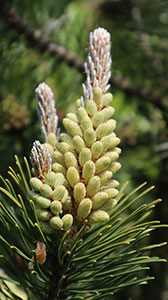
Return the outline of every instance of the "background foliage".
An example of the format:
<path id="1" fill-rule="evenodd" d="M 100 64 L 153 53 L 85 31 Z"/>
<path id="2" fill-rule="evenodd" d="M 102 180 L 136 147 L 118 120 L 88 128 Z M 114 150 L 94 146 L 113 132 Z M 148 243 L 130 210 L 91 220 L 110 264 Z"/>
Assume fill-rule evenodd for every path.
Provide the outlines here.
<path id="1" fill-rule="evenodd" d="M 1 103 L 0 112 L 0 150 L 1 164 L 0 171 L 3 176 L 7 173 L 8 165 L 14 165 L 14 156 L 15 152 L 21 158 L 29 155 L 32 143 L 36 139 L 41 140 L 39 126 L 36 115 L 36 103 L 34 90 L 41 81 L 45 81 L 53 90 L 56 98 L 58 113 L 61 120 L 65 113 L 74 110 L 75 101 L 82 92 L 81 84 L 84 80 L 83 73 L 74 67 L 70 67 L 65 60 L 58 55 L 51 55 L 51 52 L 44 49 L 15 25 L 9 12 L 13 7 L 27 23 L 31 27 L 38 29 L 50 40 L 54 43 L 64 46 L 67 50 L 84 59 L 87 55 L 88 33 L 98 26 L 104 27 L 111 33 L 113 62 L 112 73 L 115 79 L 112 85 L 111 90 L 114 96 L 113 105 L 116 111 L 115 116 L 118 122 L 118 135 L 121 139 L 122 154 L 120 160 L 123 169 L 119 172 L 118 178 L 122 184 L 128 179 L 130 190 L 145 180 L 157 186 L 150 198 L 162 197 L 165 201 L 155 211 L 155 218 L 167 224 L 167 181 L 166 174 L 168 170 L 168 144 L 167 140 L 168 106 L 167 88 L 168 84 L 167 76 L 168 24 L 168 7 L 165 0 L 125 0 L 98 1 L 72 0 L 26 1 L 14 0 L 1 10 L 0 32 L 2 37 L 0 41 L 0 75 L 1 79 L 0 98 Z M 168 279 L 166 275 L 168 268 L 165 263 L 164 265 L 153 265 L 151 272 L 156 276 L 156 281 L 140 288 L 130 288 L 123 294 L 117 295 L 115 299 L 146 299 L 167 300 Z M 167 240 L 161 230 L 154 233 L 152 243 L 156 242 L 156 234 L 160 236 L 160 241 Z M 162 257 L 167 258 L 167 247 L 155 251 Z"/>

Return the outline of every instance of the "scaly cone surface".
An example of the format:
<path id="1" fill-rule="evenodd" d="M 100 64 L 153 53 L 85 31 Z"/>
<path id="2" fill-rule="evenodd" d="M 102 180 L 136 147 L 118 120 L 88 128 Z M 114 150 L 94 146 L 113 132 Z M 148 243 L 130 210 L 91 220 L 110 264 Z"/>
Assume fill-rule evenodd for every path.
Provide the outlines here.
<path id="1" fill-rule="evenodd" d="M 57 138 L 56 140 L 58 121 L 58 117 L 56 112 L 54 96 L 53 93 L 48 85 L 43 82 L 35 90 L 38 102 L 37 105 L 37 112 L 40 122 L 41 131 L 43 139 L 44 142 L 48 142 L 52 144 L 52 147 L 56 145 Z"/>
<path id="2" fill-rule="evenodd" d="M 116 198 L 118 191 L 119 182 L 112 177 L 121 167 L 120 163 L 116 162 L 121 151 L 118 147 L 120 140 L 114 132 L 116 127 L 116 122 L 112 117 L 114 113 L 114 108 L 108 105 L 112 100 L 112 94 L 106 92 L 109 87 L 108 82 L 111 74 L 110 69 L 111 65 L 110 50 L 110 35 L 104 28 L 99 28 L 90 34 L 90 41 L 88 57 L 85 67 L 87 77 L 85 85 L 83 83 L 84 97 L 76 101 L 76 114 L 69 112 L 63 120 L 63 123 L 66 133 L 61 133 L 59 143 L 56 138 L 56 127 L 49 124 L 56 124 L 57 117 L 54 117 L 57 111 L 50 104 L 53 98 L 51 90 L 42 85 L 36 90 L 40 103 L 38 106 L 38 113 L 40 117 L 43 136 L 45 142 L 44 147 L 52 159 L 48 156 L 47 160 L 52 164 L 48 171 L 40 177 L 36 171 L 36 178 L 32 178 L 30 182 L 32 189 L 30 197 L 36 204 L 37 212 L 43 232 L 50 233 L 57 229 L 65 230 L 70 229 L 74 221 L 81 223 L 88 221 L 88 224 L 106 222 L 109 220 L 109 215 L 112 209 L 117 203 Z M 36 160 L 32 163 L 35 171 L 37 164 Z M 46 167 L 40 166 L 40 170 L 46 170 Z M 35 148 L 40 148 L 36 141 Z M 48 112 L 47 106 L 52 107 Z M 49 94 L 49 97 L 46 96 L 46 90 Z M 51 127 L 55 130 L 46 129 Z M 45 158 L 42 162 L 46 164 Z M 44 99 L 51 99 L 48 102 Z M 36 151 L 32 149 L 33 154 Z M 44 95 L 44 87 L 45 89 L 45 98 Z M 46 117 L 51 114 L 50 118 Z"/>

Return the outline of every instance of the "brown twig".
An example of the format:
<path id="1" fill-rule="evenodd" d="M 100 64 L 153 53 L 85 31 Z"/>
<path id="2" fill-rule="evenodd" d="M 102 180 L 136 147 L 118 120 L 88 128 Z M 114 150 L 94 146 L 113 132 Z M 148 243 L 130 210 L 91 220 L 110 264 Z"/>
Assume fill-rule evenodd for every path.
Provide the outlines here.
<path id="1" fill-rule="evenodd" d="M 84 67 L 83 60 L 79 57 L 72 53 L 67 51 L 65 47 L 59 45 L 48 40 L 40 30 L 32 28 L 27 22 L 23 20 L 16 10 L 9 7 L 3 9 L 3 16 L 7 19 L 9 23 L 13 25 L 16 30 L 20 33 L 23 33 L 26 39 L 30 42 L 42 52 L 47 51 L 49 52 L 51 56 L 58 56 L 59 60 L 67 63 L 71 67 L 75 67 L 79 72 L 84 72 Z M 162 106 L 161 102 L 162 97 L 159 93 L 151 91 L 147 88 L 143 88 L 133 87 L 128 79 L 126 79 L 113 75 L 110 80 L 111 86 L 123 90 L 127 95 L 131 96 L 135 96 L 152 103 L 164 112 L 163 104 Z"/>

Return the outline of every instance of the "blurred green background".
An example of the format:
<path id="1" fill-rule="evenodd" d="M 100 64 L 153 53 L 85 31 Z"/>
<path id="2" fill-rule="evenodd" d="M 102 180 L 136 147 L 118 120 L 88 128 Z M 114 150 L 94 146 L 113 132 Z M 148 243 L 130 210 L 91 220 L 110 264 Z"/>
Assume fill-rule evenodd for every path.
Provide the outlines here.
<path id="1" fill-rule="evenodd" d="M 104 27 L 111 33 L 112 45 L 112 82 L 111 91 L 114 97 L 112 103 L 115 109 L 115 117 L 118 122 L 117 133 L 121 140 L 122 153 L 120 157 L 122 168 L 117 177 L 123 185 L 124 181 L 130 180 L 128 191 L 145 181 L 157 187 L 149 197 L 149 201 L 154 198 L 161 198 L 165 201 L 156 208 L 154 218 L 164 223 L 168 222 L 167 188 L 168 184 L 168 96 L 167 92 L 168 86 L 168 4 L 167 0 L 104 0 L 100 1 L 74 0 L 41 0 L 27 1 L 16 0 L 12 1 L 5 1 L 1 8 L 0 31 L 0 76 L 1 80 L 0 91 L 0 155 L 1 159 L 0 172 L 3 176 L 6 176 L 9 164 L 14 166 L 14 153 L 21 158 L 29 155 L 34 139 L 42 140 L 36 110 L 36 102 L 34 90 L 40 82 L 45 81 L 52 89 L 55 95 L 57 109 L 60 121 L 67 112 L 75 111 L 75 100 L 82 95 L 82 84 L 85 80 L 84 73 L 72 63 L 68 63 L 67 54 L 63 56 L 52 53 L 51 49 L 47 49 L 50 43 L 44 41 L 43 37 L 55 44 L 65 47 L 67 52 L 72 52 L 75 62 L 79 56 L 84 61 L 87 55 L 88 39 L 89 32 L 98 27 Z M 114 300 L 149 300 L 168 300 L 168 264 L 157 265 L 154 264 L 150 271 L 157 279 L 147 285 L 131 288 L 115 296 Z M 167 241 L 166 230 L 158 230 L 152 237 L 152 243 Z M 152 253 L 168 259 L 168 247 L 154 251 Z"/>

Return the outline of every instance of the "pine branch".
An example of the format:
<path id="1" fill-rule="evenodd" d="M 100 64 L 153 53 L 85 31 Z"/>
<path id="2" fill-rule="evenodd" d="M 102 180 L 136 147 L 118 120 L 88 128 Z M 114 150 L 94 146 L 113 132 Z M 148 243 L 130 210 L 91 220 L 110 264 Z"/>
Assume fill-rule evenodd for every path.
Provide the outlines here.
<path id="1" fill-rule="evenodd" d="M 145 54 L 147 56 L 151 63 L 152 68 L 156 71 L 158 75 L 161 75 L 163 72 L 163 70 L 161 62 L 158 57 L 157 58 L 153 52 L 153 51 L 150 40 L 150 37 L 148 33 L 144 31 L 144 26 L 141 11 L 140 7 L 136 6 L 134 6 L 131 11 L 132 18 L 134 22 L 137 32 L 138 32 L 139 40 L 141 44 Z"/>
<path id="2" fill-rule="evenodd" d="M 84 72 L 84 67 L 83 60 L 72 52 L 68 52 L 65 47 L 52 42 L 45 37 L 42 31 L 35 29 L 28 24 L 19 14 L 16 10 L 9 7 L 5 7 L 2 11 L 3 11 L 3 17 L 6 18 L 9 24 L 13 25 L 16 30 L 20 33 L 23 33 L 27 41 L 31 42 L 33 46 L 38 48 L 42 52 L 48 51 L 51 56 L 57 56 L 60 61 L 64 61 L 66 63 L 71 67 L 75 68 L 80 72 Z M 112 86 L 122 90 L 129 96 L 136 96 L 144 100 L 152 103 L 164 112 L 164 106 L 161 104 L 162 96 L 161 94 L 152 91 L 147 88 L 137 87 L 133 87 L 128 79 L 113 75 L 109 81 Z"/>
<path id="3" fill-rule="evenodd" d="M 3 12 L 3 16 L 7 18 L 8 22 L 15 27 L 15 28 L 19 33 L 23 33 L 27 40 L 30 42 L 41 51 L 43 52 L 47 50 L 48 50 L 49 54 L 53 56 L 57 55 L 59 57 L 60 61 L 65 61 L 70 67 L 74 67 L 80 71 L 84 71 L 83 63 L 79 57 L 70 52 L 67 52 L 66 48 L 50 41 L 44 36 L 43 32 L 38 29 L 35 29 L 32 27 L 24 20 L 22 18 L 16 10 L 7 6 L 8 7 L 4 7 Z"/>
<path id="4" fill-rule="evenodd" d="M 26 158 L 24 158 L 26 170 L 23 169 L 16 155 L 17 174 L 10 166 L 9 174 L 17 186 L 16 190 L 9 179 L 1 178 L 3 186 L 0 190 L 2 195 L 0 203 L 0 224 L 2 233 L 0 237 L 1 244 L 0 255 L 1 268 L 5 271 L 6 275 L 24 289 L 29 299 L 34 300 L 53 300 L 74 299 L 99 300 L 112 299 L 113 294 L 124 288 L 143 283 L 155 278 L 144 275 L 145 265 L 155 262 L 166 262 L 158 257 L 150 257 L 145 254 L 147 250 L 149 255 L 152 248 L 163 247 L 166 243 L 147 245 L 141 242 L 154 230 L 161 227 L 168 227 L 157 221 L 149 221 L 148 217 L 154 208 L 161 200 L 157 199 L 149 203 L 144 203 L 144 197 L 154 186 L 141 190 L 146 183 L 142 184 L 130 193 L 125 195 L 125 190 L 127 183 L 118 191 L 119 182 L 113 179 L 113 175 L 120 169 L 121 165 L 117 161 L 121 150 L 117 147 L 120 141 L 114 132 L 116 125 L 115 119 L 111 119 L 114 112 L 114 108 L 108 105 L 111 101 L 113 95 L 106 93 L 110 71 L 109 67 L 111 63 L 110 57 L 109 36 L 108 32 L 102 28 L 97 28 L 90 36 L 90 48 L 86 70 L 87 79 L 84 90 L 86 99 L 78 99 L 76 103 L 76 114 L 71 113 L 67 114 L 63 121 L 66 133 L 60 135 L 60 141 L 56 141 L 56 112 L 53 103 L 53 96 L 49 88 L 44 83 L 36 91 L 41 105 L 38 108 L 41 124 L 48 141 L 44 145 L 37 141 L 33 145 L 31 153 L 31 162 L 33 166 L 32 175 Z M 15 300 L 22 299 L 13 293 L 2 277 L 4 289 L 0 290 L 8 299 Z M 93 99 L 88 98 L 87 91 L 93 93 Z M 143 198 L 142 202 L 136 206 L 133 205 Z M 95 58 L 98 57 L 98 67 Z M 19 188 L 20 194 L 16 194 Z"/>

